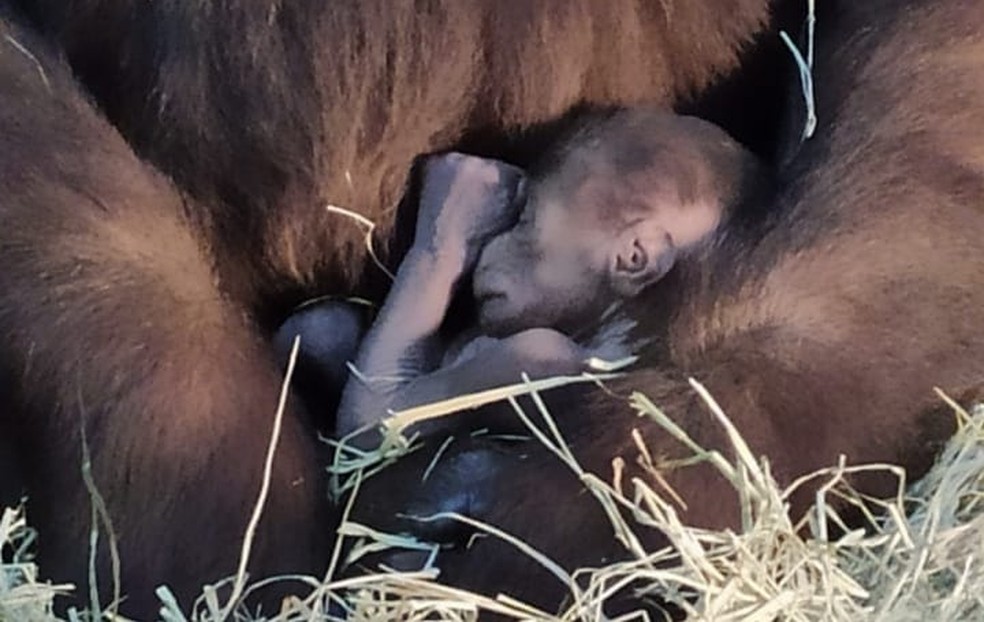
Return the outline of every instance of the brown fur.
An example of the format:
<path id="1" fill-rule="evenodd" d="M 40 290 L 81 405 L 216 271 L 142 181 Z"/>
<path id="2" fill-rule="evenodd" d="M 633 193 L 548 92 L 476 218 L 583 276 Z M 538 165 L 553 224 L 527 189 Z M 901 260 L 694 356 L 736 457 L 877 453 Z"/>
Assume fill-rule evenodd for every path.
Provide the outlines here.
<path id="1" fill-rule="evenodd" d="M 33 51 L 38 63 L 5 40 L 0 55 L 0 133 L 6 146 L 0 155 L 0 216 L 5 224 L 0 242 L 5 268 L 0 276 L 3 372 L 13 391 L 0 419 L 5 436 L 13 434 L 24 457 L 32 523 L 41 528 L 40 558 L 46 573 L 84 587 L 89 498 L 80 481 L 82 429 L 92 452 L 94 480 L 108 504 L 125 563 L 123 589 L 131 593 L 130 610 L 149 612 L 149 588 L 170 579 L 186 600 L 195 580 L 228 572 L 259 486 L 264 451 L 277 401 L 279 373 L 267 360 L 265 346 L 241 311 L 218 292 L 203 244 L 184 218 L 184 201 L 169 182 L 136 159 L 121 137 L 99 118 L 72 82 L 68 69 L 26 34 L 4 27 L 1 33 Z M 287 421 L 272 484 L 271 505 L 277 508 L 277 519 L 266 524 L 258 555 L 265 572 L 316 571 L 324 560 L 315 524 L 327 521 L 310 435 L 296 418 Z M 102 585 L 110 579 L 103 565 Z"/>
<path id="2" fill-rule="evenodd" d="M 242 263 L 259 264 L 249 255 L 262 248 L 267 255 L 246 292 L 253 302 L 288 281 L 319 289 L 349 290 L 360 275 L 364 250 L 362 229 L 346 217 L 323 211 L 326 202 L 352 209 L 377 222 L 385 239 L 411 162 L 419 153 L 446 149 L 473 131 L 517 129 L 553 119 L 579 104 L 673 103 L 735 65 L 739 48 L 767 23 L 767 0 L 632 3 L 618 9 L 597 0 L 552 0 L 537 3 L 433 0 L 421 4 L 388 0 L 286 3 L 257 0 L 222 5 L 207 0 L 153 3 L 126 11 L 105 0 L 84 2 L 116 17 L 127 60 L 110 82 L 104 76 L 107 66 L 117 65 L 121 48 L 101 49 L 90 44 L 88 11 L 42 0 L 31 4 L 59 39 L 114 121 L 137 149 L 208 206 L 195 215 L 221 256 L 236 258 L 222 275 L 234 284 L 242 279 Z"/>
<path id="3" fill-rule="evenodd" d="M 378 223 L 384 237 L 390 232 L 406 172 L 416 155 L 466 142 L 474 135 L 496 136 L 556 117 L 578 104 L 673 103 L 735 65 L 738 51 L 767 21 L 767 0 L 631 3 L 617 9 L 599 0 L 529 2 L 352 0 L 341 2 L 170 0 L 134 3 L 116 0 L 3 0 L 0 9 L 20 8 L 53 47 L 4 21 L 0 53 L 0 335 L 1 387 L 11 393 L 0 418 L 0 431 L 25 449 L 24 470 L 43 568 L 55 579 L 84 583 L 89 507 L 78 472 L 83 428 L 91 450 L 95 478 L 113 519 L 123 561 L 124 611 L 141 618 L 153 609 L 152 588 L 168 582 L 185 604 L 203 580 L 232 571 L 249 508 L 258 490 L 261 459 L 274 412 L 279 374 L 258 327 L 267 307 L 319 291 L 352 292 L 366 265 L 360 227 L 323 207 L 330 202 L 358 211 Z M 314 443 L 292 409 L 281 441 L 268 510 L 251 563 L 254 578 L 285 570 L 318 572 L 330 534 L 318 482 Z M 95 113 L 89 94 L 123 138 Z"/>
<path id="4" fill-rule="evenodd" d="M 767 219 L 738 220 L 711 252 L 656 285 L 652 306 L 639 310 L 643 330 L 662 337 L 643 357 L 646 368 L 610 385 L 617 396 L 641 389 L 703 446 L 731 451 L 721 431 L 686 382 L 689 375 L 705 383 L 758 454 L 767 454 L 780 484 L 845 457 L 852 463 L 885 462 L 906 465 L 912 478 L 920 475 L 953 427 L 953 415 L 939 409 L 934 386 L 960 397 L 984 383 L 984 281 L 984 107 L 984 13 L 973 0 L 845 3 L 821 5 L 816 81 L 821 124 L 816 135 L 793 159 Z M 450 509 L 468 513 L 512 533 L 569 568 L 591 566 L 624 554 L 598 505 L 584 494 L 578 479 L 537 443 L 491 450 L 487 441 L 462 439 L 461 435 L 423 485 L 400 484 L 400 478 L 420 478 L 410 466 L 375 477 L 363 491 L 359 520 L 432 534 L 435 526 L 392 522 L 397 512 L 425 515 Z M 665 460 L 688 452 L 609 394 L 596 392 L 584 403 L 554 395 L 553 413 L 583 467 L 605 475 L 615 454 L 632 466 L 638 453 L 627 431 L 637 426 L 645 433 L 651 454 Z M 495 538 L 482 538 L 468 550 L 441 554 L 442 577 L 466 586 L 528 598 L 545 607 L 557 607 L 564 590 L 544 570 Z M 709 527 L 738 527 L 739 514 L 731 486 L 707 464 L 665 472 L 668 481 L 687 501 L 686 521 Z M 854 482 L 866 493 L 882 495 L 893 492 L 890 477 L 872 477 Z M 455 469 L 469 457 L 483 466 L 480 475 Z M 802 513 L 810 496 L 793 498 L 793 513 Z M 659 533 L 647 533 L 651 546 L 661 544 Z M 432 451 L 410 458 L 428 464 Z"/>

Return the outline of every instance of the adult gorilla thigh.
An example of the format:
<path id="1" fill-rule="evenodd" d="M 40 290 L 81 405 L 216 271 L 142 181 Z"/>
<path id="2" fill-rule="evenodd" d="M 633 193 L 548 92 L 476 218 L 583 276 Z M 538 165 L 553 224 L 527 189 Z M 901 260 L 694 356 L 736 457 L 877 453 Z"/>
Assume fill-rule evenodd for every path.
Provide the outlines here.
<path id="1" fill-rule="evenodd" d="M 0 386 L 12 391 L 0 414 L 0 428 L 25 454 L 31 499 L 29 520 L 40 529 L 39 554 L 43 573 L 57 581 L 74 580 L 84 595 L 89 527 L 84 509 L 90 502 L 82 479 L 83 445 L 87 441 L 96 488 L 103 492 L 121 552 L 125 612 L 152 612 L 154 587 L 168 582 L 183 602 L 199 589 L 201 577 L 220 577 L 232 571 L 245 525 L 260 487 L 265 448 L 272 429 L 281 373 L 242 311 L 220 295 L 203 244 L 186 221 L 184 201 L 166 179 L 138 160 L 117 133 L 99 117 L 73 82 L 69 69 L 38 41 L 0 21 L 0 246 Z M 315 571 L 323 558 L 321 543 L 330 532 L 321 515 L 324 494 L 318 480 L 313 441 L 289 412 L 274 468 L 268 508 L 253 555 L 266 571 Z M 100 545 L 100 583 L 104 589 L 109 579 L 106 546 Z M 4 481 L 4 491 L 20 483 Z M 160 534 L 176 536 L 162 542 Z"/>

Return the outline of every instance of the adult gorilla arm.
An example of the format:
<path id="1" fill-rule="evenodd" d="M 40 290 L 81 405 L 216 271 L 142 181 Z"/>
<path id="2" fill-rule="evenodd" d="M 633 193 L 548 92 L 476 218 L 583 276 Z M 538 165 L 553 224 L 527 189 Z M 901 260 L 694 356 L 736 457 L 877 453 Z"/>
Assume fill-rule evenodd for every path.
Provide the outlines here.
<path id="1" fill-rule="evenodd" d="M 244 313 L 217 292 L 215 276 L 200 239 L 186 220 L 187 205 L 167 180 L 135 157 L 119 135 L 97 114 L 72 79 L 70 69 L 35 38 L 0 21 L 0 285 L 0 385 L 11 390 L 0 414 L 2 434 L 18 441 L 30 494 L 29 520 L 43 530 L 37 547 L 43 574 L 56 580 L 74 580 L 81 595 L 86 593 L 89 497 L 82 483 L 83 441 L 87 442 L 95 485 L 105 500 L 122 561 L 123 611 L 143 617 L 155 610 L 153 588 L 167 582 L 186 607 L 206 576 L 218 579 L 234 571 L 246 524 L 259 492 L 266 444 L 272 430 L 281 374 Z M 327 507 L 312 436 L 289 411 L 274 466 L 266 515 L 261 522 L 252 564 L 268 572 L 317 572 L 325 562 Z M 110 594 L 106 534 L 99 545 L 101 594 Z"/>
<path id="2" fill-rule="evenodd" d="M 396 532 L 407 532 L 456 546 L 440 553 L 436 561 L 444 579 L 456 585 L 480 591 L 490 589 L 523 598 L 549 610 L 555 608 L 569 589 L 535 561 L 494 536 L 470 539 L 474 529 L 450 519 L 419 521 L 407 517 L 426 518 L 442 512 L 455 512 L 476 519 L 520 537 L 566 569 L 595 567 L 627 556 L 601 506 L 587 491 L 575 472 L 534 439 L 524 442 L 491 440 L 446 430 L 434 440 L 440 443 L 453 432 L 455 437 L 424 480 L 421 476 L 435 456 L 434 450 L 420 451 L 401 460 L 396 467 L 366 481 L 360 491 L 354 520 Z M 606 383 L 611 393 L 581 388 L 548 391 L 540 395 L 581 467 L 611 482 L 613 458 L 622 458 L 626 465 L 622 480 L 631 499 L 631 478 L 638 477 L 662 491 L 636 463 L 640 452 L 629 432 L 638 428 L 658 466 L 693 454 L 650 419 L 637 415 L 626 398 L 638 388 L 703 446 L 732 455 L 722 430 L 679 369 L 637 371 L 628 379 Z M 675 507 L 684 519 L 709 528 L 733 527 L 739 519 L 737 496 L 724 478 L 708 463 L 660 471 L 666 482 L 683 496 L 688 507 Z M 754 441 L 754 448 L 792 441 L 803 451 L 799 429 L 776 430 L 764 423 L 757 401 L 763 396 L 748 385 L 747 369 L 762 369 L 761 363 L 738 358 L 704 380 L 726 406 L 734 423 Z M 526 431 L 507 405 L 474 415 L 482 424 L 499 423 L 492 431 L 518 435 Z M 636 531 L 650 551 L 667 544 L 661 533 L 641 526 Z M 538 409 L 530 400 L 520 399 L 519 404 L 532 422 L 546 432 Z M 817 467 L 830 464 L 817 457 Z"/>

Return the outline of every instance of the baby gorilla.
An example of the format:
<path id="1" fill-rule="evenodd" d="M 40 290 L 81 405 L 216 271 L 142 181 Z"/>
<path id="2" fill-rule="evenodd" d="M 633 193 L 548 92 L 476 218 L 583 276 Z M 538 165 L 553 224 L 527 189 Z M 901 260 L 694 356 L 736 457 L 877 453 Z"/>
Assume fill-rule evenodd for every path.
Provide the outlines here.
<path id="1" fill-rule="evenodd" d="M 720 129 L 701 120 L 648 109 L 631 109 L 592 115 L 580 123 L 524 177 L 520 170 L 503 163 L 460 154 L 433 157 L 426 163 L 415 240 L 399 269 L 395 284 L 359 349 L 354 366 L 360 373 L 346 383 L 336 423 L 339 437 L 374 427 L 387 413 L 520 381 L 522 371 L 532 378 L 581 373 L 589 357 L 620 358 L 632 354 L 632 346 L 616 327 L 621 317 L 612 311 L 666 275 L 681 256 L 702 246 L 726 222 L 732 207 L 743 199 L 749 176 L 759 175 L 758 161 Z M 453 296 L 471 274 L 478 326 L 449 341 L 440 332 Z M 337 302 L 321 306 L 323 314 L 337 313 Z M 311 329 L 318 327 L 318 306 L 311 310 Z M 358 444 L 373 442 L 364 434 Z"/>

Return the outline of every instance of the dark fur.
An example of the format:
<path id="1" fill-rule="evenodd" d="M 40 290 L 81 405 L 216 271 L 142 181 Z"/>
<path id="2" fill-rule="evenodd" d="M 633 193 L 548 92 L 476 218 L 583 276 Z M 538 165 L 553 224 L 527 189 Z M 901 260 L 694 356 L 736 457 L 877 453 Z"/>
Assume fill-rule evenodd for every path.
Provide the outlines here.
<path id="1" fill-rule="evenodd" d="M 0 429 L 31 457 L 22 461 L 33 523 L 41 530 L 40 562 L 51 578 L 84 584 L 89 505 L 79 474 L 83 428 L 92 454 L 94 476 L 114 522 L 123 562 L 124 611 L 143 617 L 153 608 L 152 588 L 166 581 L 186 604 L 201 582 L 232 571 L 248 512 L 258 490 L 262 455 L 271 427 L 280 373 L 264 340 L 276 314 L 314 292 L 352 293 L 367 270 L 360 226 L 323 208 L 330 201 L 375 220 L 387 238 L 410 163 L 417 154 L 471 143 L 495 151 L 509 146 L 503 135 L 559 116 L 578 104 L 675 103 L 736 64 L 738 49 L 766 24 L 766 0 L 650 2 L 617 12 L 600 0 L 527 2 L 350 0 L 339 2 L 168 0 L 135 3 L 118 0 L 3 0 L 0 9 L 20 8 L 31 25 L 27 31 L 2 22 L 7 39 L 0 40 L 0 333 L 1 387 L 8 389 Z M 313 439 L 292 408 L 279 449 L 272 491 L 251 565 L 254 578 L 285 570 L 319 572 L 330 533 Z M 97 116 L 89 95 L 113 126 Z M 51 48 L 31 34 L 45 34 Z M 17 490 L 7 480 L 0 491 Z"/>
<path id="2" fill-rule="evenodd" d="M 209 207 L 197 215 L 215 250 L 226 287 L 256 304 L 290 284 L 322 291 L 349 290 L 361 274 L 362 230 L 347 218 L 320 209 L 328 202 L 354 210 L 377 222 L 385 240 L 411 162 L 419 153 L 447 148 L 471 134 L 517 129 L 551 120 L 578 104 L 653 102 L 670 104 L 702 87 L 736 63 L 738 51 L 767 21 L 767 0 L 673 3 L 672 10 L 656 0 L 618 13 L 598 0 L 552 0 L 536 3 L 432 0 L 422 3 L 394 3 L 387 0 L 283 3 L 269 0 L 249 0 L 226 5 L 208 0 L 184 0 L 136 5 L 108 0 L 92 0 L 71 4 L 56 0 L 24 1 L 41 26 L 65 44 L 71 63 L 136 149 Z M 109 29 L 99 34 L 104 46 L 92 45 L 91 28 Z"/>
<path id="3" fill-rule="evenodd" d="M 609 385 L 617 396 L 641 389 L 703 446 L 731 452 L 723 433 L 686 381 L 692 375 L 707 386 L 757 453 L 767 454 L 779 483 L 836 462 L 841 453 L 852 463 L 885 462 L 906 465 L 912 478 L 920 476 L 953 426 L 953 415 L 936 407 L 935 385 L 960 398 L 984 383 L 984 281 L 984 107 L 984 13 L 974 0 L 888 2 L 821 2 L 816 79 L 820 125 L 816 136 L 791 160 L 767 218 L 753 209 L 731 227 L 707 256 L 683 266 L 653 289 L 653 305 L 640 312 L 643 330 L 662 337 L 643 357 L 645 368 Z M 569 568 L 597 565 L 624 554 L 601 510 L 572 473 L 537 443 L 503 447 L 460 434 L 423 485 L 418 477 L 434 452 L 418 452 L 405 465 L 367 481 L 357 519 L 382 527 L 447 537 L 432 524 L 392 523 L 398 512 L 427 516 L 442 509 L 464 512 L 507 530 Z M 632 466 L 638 453 L 627 431 L 637 426 L 645 433 L 651 454 L 663 459 L 686 455 L 688 451 L 609 394 L 595 392 L 579 401 L 553 395 L 553 414 L 583 467 L 605 476 L 611 473 L 610 459 L 619 454 Z M 543 569 L 497 538 L 482 538 L 467 552 L 442 553 L 437 562 L 448 581 L 493 593 L 503 591 L 549 608 L 558 607 L 564 588 Z M 683 517 L 692 524 L 713 527 L 738 527 L 738 509 L 733 488 L 707 464 L 665 472 L 668 481 L 688 502 Z M 854 483 L 869 494 L 890 495 L 896 482 L 887 476 L 859 479 Z M 811 497 L 795 496 L 792 511 L 801 514 Z M 647 533 L 650 546 L 661 545 L 660 533 Z M 631 468 L 622 481 L 646 475 Z M 481 472 L 459 466 L 481 464 Z"/>
<path id="4" fill-rule="evenodd" d="M 229 572 L 259 487 L 265 449 L 276 407 L 280 376 L 252 322 L 217 287 L 205 243 L 185 217 L 187 203 L 166 179 L 138 160 L 120 136 L 99 117 L 72 80 L 68 68 L 27 34 L 4 27 L 2 32 L 36 56 L 37 62 L 4 39 L 0 60 L 0 129 L 5 147 L 0 154 L 0 219 L 4 224 L 0 247 L 5 267 L 0 274 L 3 378 L 13 386 L 0 420 L 5 438 L 17 439 L 30 500 L 29 519 L 40 528 L 39 554 L 46 574 L 85 586 L 89 497 L 81 481 L 83 429 L 92 455 L 94 481 L 107 502 L 124 561 L 123 589 L 131 596 L 124 609 L 148 614 L 150 592 L 161 580 L 172 581 L 185 603 L 200 579 Z M 265 523 L 256 558 L 262 572 L 319 571 L 325 559 L 323 526 L 328 521 L 313 443 L 301 420 L 287 419 L 270 490 L 274 519 Z M 110 579 L 103 563 L 103 586 Z"/>

